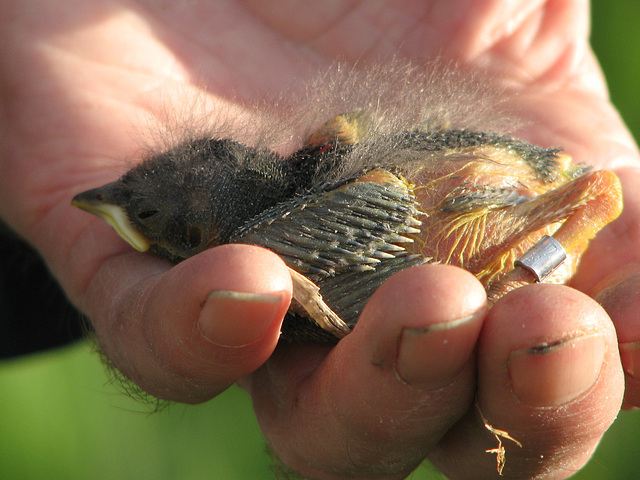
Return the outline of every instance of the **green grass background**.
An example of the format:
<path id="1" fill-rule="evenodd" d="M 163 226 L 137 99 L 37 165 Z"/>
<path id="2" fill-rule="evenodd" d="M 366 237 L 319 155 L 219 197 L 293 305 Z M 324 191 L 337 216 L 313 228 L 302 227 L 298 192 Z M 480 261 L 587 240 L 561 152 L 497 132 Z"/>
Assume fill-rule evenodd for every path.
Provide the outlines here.
<path id="1" fill-rule="evenodd" d="M 0 480 L 147 479 L 223 479 L 271 479 L 270 463 L 247 396 L 236 387 L 210 402 L 197 406 L 173 405 L 158 413 L 123 395 L 109 381 L 98 358 L 87 344 L 81 343 L 71 347 L 0 363 Z M 636 137 L 640 139 L 640 2 L 636 0 L 596 0 L 593 4 L 593 43 L 607 76 L 613 100 Z M 620 480 L 640 477 L 640 413 L 622 412 L 586 468 L 574 476 L 575 480 Z M 413 480 L 443 479 L 431 466 L 425 465 L 412 475 Z"/>

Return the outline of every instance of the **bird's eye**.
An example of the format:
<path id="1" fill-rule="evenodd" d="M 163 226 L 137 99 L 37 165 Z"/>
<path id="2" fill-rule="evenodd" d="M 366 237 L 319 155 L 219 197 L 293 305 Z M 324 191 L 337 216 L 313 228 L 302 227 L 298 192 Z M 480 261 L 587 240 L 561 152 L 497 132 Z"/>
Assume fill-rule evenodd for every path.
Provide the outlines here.
<path id="1" fill-rule="evenodd" d="M 158 213 L 158 210 L 146 210 L 139 213 L 138 214 L 138 219 L 143 220 L 144 220 Z"/>
<path id="2" fill-rule="evenodd" d="M 201 229 L 195 226 L 190 226 L 187 230 L 187 242 L 190 248 L 194 249 L 201 245 L 202 239 L 202 233 Z"/>

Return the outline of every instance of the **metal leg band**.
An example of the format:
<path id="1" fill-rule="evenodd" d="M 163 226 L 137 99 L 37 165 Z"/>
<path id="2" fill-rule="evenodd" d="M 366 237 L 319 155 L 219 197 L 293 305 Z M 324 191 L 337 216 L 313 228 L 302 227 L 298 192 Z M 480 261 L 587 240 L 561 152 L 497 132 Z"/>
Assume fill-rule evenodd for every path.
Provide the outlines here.
<path id="1" fill-rule="evenodd" d="M 528 270 L 534 274 L 538 282 L 542 281 L 564 262 L 566 258 L 566 251 L 559 242 L 550 236 L 544 236 L 526 252 L 521 257 L 515 261 L 515 266 L 520 266 Z"/>

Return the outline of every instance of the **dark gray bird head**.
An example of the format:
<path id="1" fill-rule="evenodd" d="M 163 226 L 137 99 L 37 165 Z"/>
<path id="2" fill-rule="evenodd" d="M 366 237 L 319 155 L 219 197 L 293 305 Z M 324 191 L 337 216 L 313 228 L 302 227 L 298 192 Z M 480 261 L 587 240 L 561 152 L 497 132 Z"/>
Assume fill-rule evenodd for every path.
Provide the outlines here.
<path id="1" fill-rule="evenodd" d="M 118 180 L 79 194 L 72 200 L 74 205 L 106 220 L 124 240 L 140 251 L 150 250 L 173 261 L 180 261 L 213 246 L 226 242 L 231 234 L 241 224 L 280 199 L 290 188 L 281 157 L 273 152 L 251 148 L 230 140 L 200 139 L 182 145 L 148 159 L 132 169 Z"/>

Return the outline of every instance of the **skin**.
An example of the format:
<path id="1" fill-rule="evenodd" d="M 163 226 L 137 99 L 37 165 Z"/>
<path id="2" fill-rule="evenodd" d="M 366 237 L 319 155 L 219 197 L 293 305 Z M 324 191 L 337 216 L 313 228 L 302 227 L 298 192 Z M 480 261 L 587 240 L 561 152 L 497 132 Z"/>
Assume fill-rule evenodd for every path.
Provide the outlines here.
<path id="1" fill-rule="evenodd" d="M 626 384 L 625 407 L 640 405 L 640 377 L 633 375 L 634 344 L 640 341 L 640 326 L 637 321 L 640 243 L 640 165 L 637 148 L 608 99 L 602 76 L 588 44 L 588 3 L 583 1 L 512 2 L 482 1 L 377 3 L 359 2 L 198 2 L 104 1 L 58 3 L 5 1 L 0 18 L 1 124 L 0 217 L 40 251 L 72 300 L 91 317 L 101 346 L 114 364 L 141 387 L 162 398 L 190 403 L 207 401 L 236 381 L 251 394 L 263 432 L 284 463 L 312 479 L 403 478 L 426 457 L 451 478 L 496 478 L 495 456 L 484 452 L 498 445 L 479 417 L 523 443 L 522 449 L 508 440 L 505 478 L 566 478 L 584 465 L 619 410 Z M 216 247 L 173 267 L 163 260 L 134 252 L 103 222 L 70 206 L 70 199 L 80 191 L 111 181 L 127 169 L 123 159 L 137 158 L 140 144 L 134 118 L 153 128 L 165 120 L 156 97 L 173 89 L 184 93 L 169 108 L 169 114 L 191 109 L 180 100 L 198 95 L 207 110 L 223 107 L 233 114 L 243 114 L 230 92 L 248 101 L 279 92 L 282 86 L 329 66 L 339 55 L 346 63 L 392 58 L 421 58 L 437 55 L 486 68 L 521 95 L 524 115 L 532 121 L 521 136 L 545 146 L 562 145 L 576 160 L 615 170 L 624 184 L 625 212 L 594 239 L 571 286 L 532 285 L 509 293 L 487 313 L 485 293 L 476 278 L 455 267 L 427 265 L 404 271 L 387 281 L 369 301 L 355 330 L 335 348 L 288 346 L 275 350 L 280 324 L 291 297 L 291 282 L 281 259 L 264 249 L 239 245 Z M 239 298 L 209 293 L 229 290 L 247 293 Z"/>

